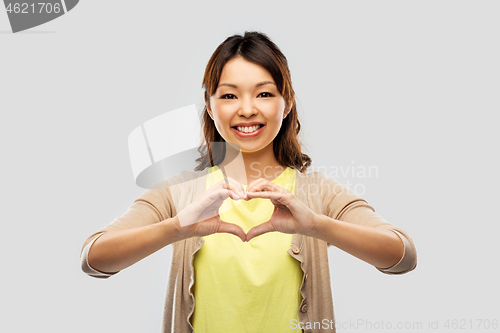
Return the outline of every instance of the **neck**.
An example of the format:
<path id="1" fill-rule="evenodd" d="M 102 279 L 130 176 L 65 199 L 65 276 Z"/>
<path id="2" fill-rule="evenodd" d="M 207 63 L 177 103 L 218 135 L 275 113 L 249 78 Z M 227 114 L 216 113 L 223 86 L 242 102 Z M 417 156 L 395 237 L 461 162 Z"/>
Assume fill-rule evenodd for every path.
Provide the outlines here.
<path id="1" fill-rule="evenodd" d="M 219 164 L 219 168 L 224 170 L 227 176 L 234 179 L 243 185 L 247 185 L 260 178 L 263 178 L 271 181 L 278 177 L 287 167 L 280 165 L 275 156 L 272 141 L 268 146 L 258 151 L 250 152 L 243 152 L 236 148 L 226 143 L 226 153 L 223 162 Z"/>

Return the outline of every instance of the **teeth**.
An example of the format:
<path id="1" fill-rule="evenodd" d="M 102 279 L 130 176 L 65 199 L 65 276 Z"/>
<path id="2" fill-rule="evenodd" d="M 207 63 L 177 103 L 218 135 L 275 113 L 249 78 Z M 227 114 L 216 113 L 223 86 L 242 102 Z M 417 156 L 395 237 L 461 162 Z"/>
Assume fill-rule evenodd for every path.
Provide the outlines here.
<path id="1" fill-rule="evenodd" d="M 238 131 L 246 133 L 250 133 L 255 131 L 260 128 L 260 125 L 254 125 L 256 126 L 246 127 L 241 127 L 237 126 Z"/>

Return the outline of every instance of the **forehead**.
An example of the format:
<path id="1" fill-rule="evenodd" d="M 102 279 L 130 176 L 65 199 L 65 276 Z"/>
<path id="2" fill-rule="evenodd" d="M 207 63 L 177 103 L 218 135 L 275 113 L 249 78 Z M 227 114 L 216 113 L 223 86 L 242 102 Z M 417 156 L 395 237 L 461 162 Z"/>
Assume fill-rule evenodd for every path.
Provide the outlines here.
<path id="1" fill-rule="evenodd" d="M 270 73 L 263 67 L 254 63 L 248 61 L 241 57 L 237 57 L 228 61 L 223 68 L 219 82 L 222 83 L 240 83 L 252 81 L 261 81 L 263 80 L 274 81 Z"/>

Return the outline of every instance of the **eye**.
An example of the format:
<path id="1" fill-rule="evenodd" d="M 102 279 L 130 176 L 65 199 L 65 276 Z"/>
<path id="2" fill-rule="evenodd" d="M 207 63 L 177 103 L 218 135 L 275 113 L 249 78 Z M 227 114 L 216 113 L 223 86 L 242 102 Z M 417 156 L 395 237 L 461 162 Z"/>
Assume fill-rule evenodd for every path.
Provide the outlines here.
<path id="1" fill-rule="evenodd" d="M 235 97 L 234 95 L 230 94 L 227 94 L 223 95 L 219 98 L 224 99 L 231 99 Z"/>
<path id="2" fill-rule="evenodd" d="M 264 92 L 260 94 L 259 93 L 259 97 L 260 95 L 264 95 L 265 96 L 261 96 L 265 98 L 268 97 L 273 97 L 274 95 L 268 92 Z"/>

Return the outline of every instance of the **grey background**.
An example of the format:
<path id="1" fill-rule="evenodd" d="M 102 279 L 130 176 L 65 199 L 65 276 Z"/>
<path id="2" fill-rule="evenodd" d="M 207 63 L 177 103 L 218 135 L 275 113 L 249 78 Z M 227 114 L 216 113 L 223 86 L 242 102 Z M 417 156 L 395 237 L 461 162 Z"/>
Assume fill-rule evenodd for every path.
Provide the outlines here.
<path id="1" fill-rule="evenodd" d="M 201 1 L 195 4 L 165 1 L 83 1 L 68 14 L 24 33 L 11 34 L 6 12 L 0 9 L 0 51 L 1 169 L 2 272 L 0 292 L 3 311 L 0 332 L 159 332 L 172 248 L 165 248 L 105 281 L 89 277 L 79 269 L 79 256 L 82 243 L 91 234 L 125 212 L 134 199 L 144 191 L 133 183 L 126 138 L 135 127 L 159 114 L 194 103 L 202 107 L 201 81 L 209 56 L 227 36 L 253 29 L 268 33 L 289 59 L 303 129 L 304 149 L 319 167 L 377 166 L 378 177 L 337 177 L 343 183 L 361 184 L 365 189 L 363 196 L 387 220 L 409 232 L 418 247 L 418 269 L 404 276 L 389 276 L 337 249 L 329 250 L 336 318 L 347 327 L 338 331 L 380 332 L 385 330 L 347 324 L 360 320 L 375 323 L 422 323 L 422 329 L 399 329 L 406 332 L 436 331 L 427 328 L 429 321 L 439 321 L 440 331 L 456 332 L 443 326 L 447 319 L 471 320 L 475 328 L 477 319 L 499 320 L 498 255 L 498 128 L 500 60 L 498 12 L 500 5 L 497 1 L 397 1 L 269 2 Z M 474 332 L 492 332 L 482 327 Z"/>

